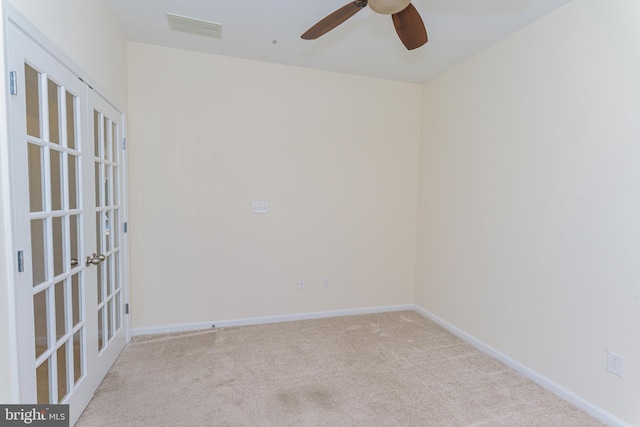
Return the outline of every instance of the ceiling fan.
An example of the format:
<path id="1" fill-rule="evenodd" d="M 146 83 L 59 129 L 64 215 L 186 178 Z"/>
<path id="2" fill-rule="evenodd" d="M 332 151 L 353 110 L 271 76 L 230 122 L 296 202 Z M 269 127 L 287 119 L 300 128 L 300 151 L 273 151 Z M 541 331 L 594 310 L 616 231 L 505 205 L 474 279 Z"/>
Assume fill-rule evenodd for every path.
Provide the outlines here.
<path id="1" fill-rule="evenodd" d="M 368 5 L 373 11 L 381 14 L 392 15 L 394 26 L 399 37 L 402 42 L 408 50 L 415 49 L 427 43 L 428 39 L 426 29 L 420 15 L 415 7 L 411 4 L 411 0 L 355 0 L 330 14 L 321 20 L 304 33 L 301 38 L 307 40 L 316 39 L 344 22 Z"/>

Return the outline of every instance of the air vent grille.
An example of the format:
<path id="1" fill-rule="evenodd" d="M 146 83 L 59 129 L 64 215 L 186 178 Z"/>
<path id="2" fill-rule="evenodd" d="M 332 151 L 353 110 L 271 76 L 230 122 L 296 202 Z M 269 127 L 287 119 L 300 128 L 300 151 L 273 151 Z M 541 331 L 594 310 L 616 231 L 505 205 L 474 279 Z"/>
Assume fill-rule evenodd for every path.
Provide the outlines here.
<path id="1" fill-rule="evenodd" d="M 170 29 L 174 31 L 184 32 L 194 34 L 220 39 L 222 34 L 222 25 L 218 23 L 198 19 L 179 15 L 170 13 L 167 13 Z"/>

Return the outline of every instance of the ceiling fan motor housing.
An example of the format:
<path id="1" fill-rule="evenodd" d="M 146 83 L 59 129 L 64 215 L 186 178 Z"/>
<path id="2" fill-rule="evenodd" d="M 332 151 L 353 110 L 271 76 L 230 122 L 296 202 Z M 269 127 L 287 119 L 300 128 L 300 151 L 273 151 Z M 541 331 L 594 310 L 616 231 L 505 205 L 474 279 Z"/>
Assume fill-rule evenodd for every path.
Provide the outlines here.
<path id="1" fill-rule="evenodd" d="M 399 12 L 403 10 L 410 4 L 411 0 L 369 0 L 368 5 L 372 10 L 380 14 L 391 15 Z"/>

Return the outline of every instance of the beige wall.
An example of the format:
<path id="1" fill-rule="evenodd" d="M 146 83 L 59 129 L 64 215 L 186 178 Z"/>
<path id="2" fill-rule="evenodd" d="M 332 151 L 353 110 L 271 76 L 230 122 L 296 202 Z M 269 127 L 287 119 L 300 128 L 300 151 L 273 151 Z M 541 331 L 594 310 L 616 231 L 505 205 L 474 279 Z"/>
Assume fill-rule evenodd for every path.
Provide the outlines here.
<path id="1" fill-rule="evenodd" d="M 311 70 L 131 43 L 129 47 L 129 129 L 132 326 L 136 328 L 196 322 L 413 303 L 414 298 L 420 86 Z M 268 200 L 271 212 L 265 215 L 250 214 L 251 200 Z M 297 279 L 305 279 L 306 290 L 297 290 Z M 330 289 L 322 289 L 323 277 L 330 277 Z"/>
<path id="2" fill-rule="evenodd" d="M 102 2 L 98 0 L 0 0 L 2 6 L 7 5 L 36 27 L 76 64 L 83 71 L 83 77 L 89 81 L 104 95 L 117 105 L 126 106 L 126 46 L 124 37 Z M 12 343 L 12 321 L 11 308 L 13 297 L 9 284 L 14 282 L 12 274 L 8 272 L 14 269 L 15 254 L 9 238 L 11 227 L 9 220 L 11 209 L 9 194 L 8 154 L 7 150 L 5 120 L 0 120 L 0 196 L 2 209 L 0 213 L 0 293 L 0 343 Z M 13 346 L 1 345 L 0 353 L 0 402 L 13 402 L 17 397 L 17 379 L 15 371 L 15 356 Z M 5 117 L 5 77 L 3 72 L 0 93 L 0 117 Z"/>
<path id="3" fill-rule="evenodd" d="M 419 239 L 416 297 L 417 304 L 632 425 L 640 425 L 640 186 L 640 11 L 640 3 L 635 0 L 608 2 L 591 0 L 574 2 L 423 86 L 421 162 L 420 166 Z M 622 379 L 605 371 L 607 348 L 625 357 Z"/>

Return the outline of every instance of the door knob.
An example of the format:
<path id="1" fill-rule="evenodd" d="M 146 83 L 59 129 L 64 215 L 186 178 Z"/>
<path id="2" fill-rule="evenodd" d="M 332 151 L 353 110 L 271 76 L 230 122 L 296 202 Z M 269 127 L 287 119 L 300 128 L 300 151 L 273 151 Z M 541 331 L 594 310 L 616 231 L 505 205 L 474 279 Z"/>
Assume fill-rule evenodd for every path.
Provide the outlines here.
<path id="1" fill-rule="evenodd" d="M 71 258 L 71 267 L 75 267 L 78 266 L 79 262 L 77 258 Z"/>
<path id="2" fill-rule="evenodd" d="M 104 255 L 100 254 L 93 253 L 92 256 L 87 256 L 86 259 L 86 266 L 95 265 L 97 265 L 104 261 L 106 257 Z"/>

